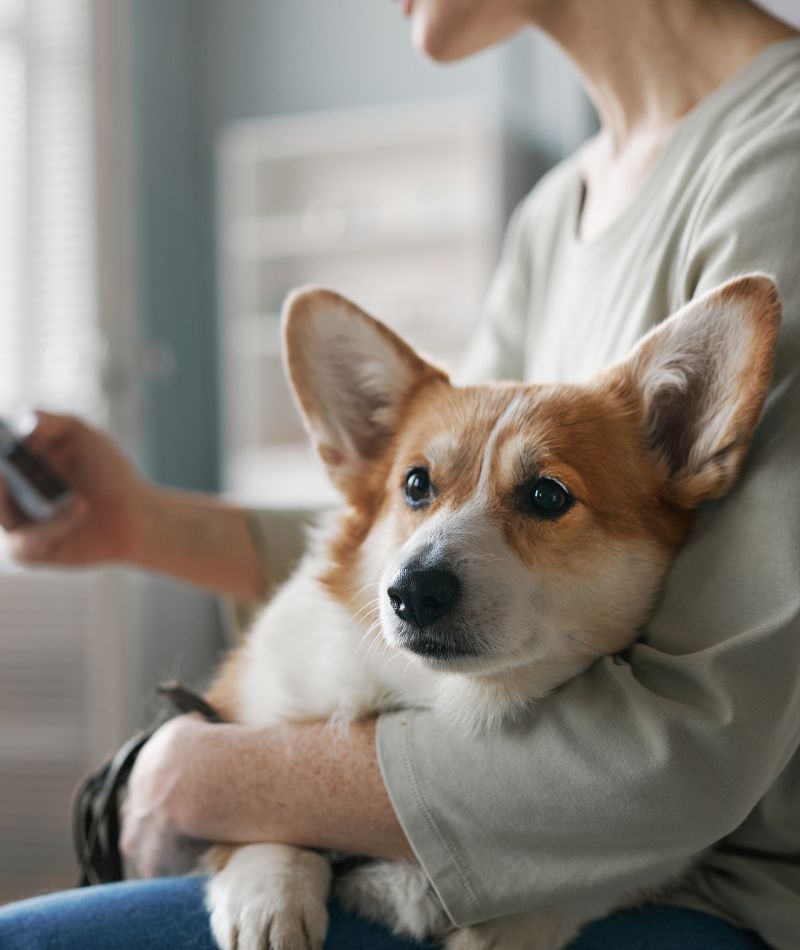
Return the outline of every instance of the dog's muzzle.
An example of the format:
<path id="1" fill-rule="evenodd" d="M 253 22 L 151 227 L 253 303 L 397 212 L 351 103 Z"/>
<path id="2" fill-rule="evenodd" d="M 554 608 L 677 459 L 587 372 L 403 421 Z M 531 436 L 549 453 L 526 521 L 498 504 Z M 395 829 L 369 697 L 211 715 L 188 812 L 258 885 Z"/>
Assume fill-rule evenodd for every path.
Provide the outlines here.
<path id="1" fill-rule="evenodd" d="M 387 591 L 388 598 L 394 612 L 407 626 L 403 645 L 422 656 L 444 656 L 452 653 L 454 644 L 446 634 L 437 633 L 435 625 L 451 611 L 458 601 L 461 591 L 461 582 L 450 570 L 435 568 L 415 568 L 406 566 L 397 573 Z"/>

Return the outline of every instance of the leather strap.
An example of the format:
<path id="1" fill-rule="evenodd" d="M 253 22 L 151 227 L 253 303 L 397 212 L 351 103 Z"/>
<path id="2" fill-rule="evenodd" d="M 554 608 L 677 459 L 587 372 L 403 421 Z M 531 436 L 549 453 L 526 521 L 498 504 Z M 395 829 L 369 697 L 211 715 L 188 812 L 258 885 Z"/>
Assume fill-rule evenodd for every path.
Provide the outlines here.
<path id="1" fill-rule="evenodd" d="M 170 702 L 172 713 L 161 717 L 156 727 L 147 731 L 138 732 L 121 747 L 114 756 L 84 778 L 75 789 L 70 806 L 73 842 L 80 873 L 78 887 L 124 880 L 124 865 L 119 848 L 120 810 L 131 771 L 140 752 L 158 726 L 178 714 L 198 713 L 211 723 L 224 723 L 224 719 L 204 698 L 174 680 L 157 686 L 158 694 Z"/>

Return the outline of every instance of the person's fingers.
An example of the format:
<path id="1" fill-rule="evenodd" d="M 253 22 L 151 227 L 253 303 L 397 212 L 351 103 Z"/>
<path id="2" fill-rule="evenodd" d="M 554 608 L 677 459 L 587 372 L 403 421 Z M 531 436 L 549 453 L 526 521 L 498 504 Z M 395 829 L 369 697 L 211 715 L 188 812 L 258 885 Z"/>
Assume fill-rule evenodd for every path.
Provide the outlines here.
<path id="1" fill-rule="evenodd" d="M 31 523 L 23 528 L 19 528 L 11 534 L 11 552 L 13 557 L 20 562 L 29 564 L 46 562 L 64 564 L 75 563 L 80 560 L 79 553 L 76 549 L 76 533 L 82 524 L 88 512 L 88 506 L 82 498 L 76 498 L 53 520 L 43 523 Z"/>
<path id="2" fill-rule="evenodd" d="M 0 527 L 10 532 L 28 523 L 29 520 L 14 502 L 9 493 L 6 485 L 4 481 L 0 478 Z"/>
<path id="3" fill-rule="evenodd" d="M 60 477 L 68 481 L 76 465 L 86 453 L 86 442 L 85 435 L 87 428 L 81 420 L 74 416 L 53 414 L 41 411 L 30 412 L 16 418 L 15 427 L 26 448 L 39 457 Z"/>
<path id="4" fill-rule="evenodd" d="M 33 425 L 23 425 L 26 444 L 34 451 L 47 452 L 64 440 L 77 437 L 84 425 L 77 417 L 69 415 L 58 415 L 39 410 L 32 414 Z"/>

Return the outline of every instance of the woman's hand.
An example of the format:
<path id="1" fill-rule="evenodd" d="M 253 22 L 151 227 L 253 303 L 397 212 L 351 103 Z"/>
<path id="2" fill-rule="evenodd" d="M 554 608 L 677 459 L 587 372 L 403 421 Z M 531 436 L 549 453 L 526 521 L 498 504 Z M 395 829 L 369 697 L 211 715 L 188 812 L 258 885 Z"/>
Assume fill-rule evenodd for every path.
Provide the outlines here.
<path id="1" fill-rule="evenodd" d="M 192 742 L 195 727 L 203 724 L 193 716 L 182 716 L 168 722 L 156 731 L 141 750 L 131 774 L 123 810 L 123 825 L 120 846 L 125 857 L 143 877 L 166 876 L 191 872 L 209 842 L 188 836 L 184 831 L 187 816 L 183 814 L 189 791 L 196 781 L 190 770 L 201 763 Z"/>
<path id="2" fill-rule="evenodd" d="M 103 563 L 126 563 L 179 578 L 212 591 L 252 601 L 263 599 L 267 583 L 262 555 L 254 543 L 246 514 L 239 506 L 225 504 L 209 497 L 160 488 L 142 479 L 109 437 L 75 417 L 40 413 L 37 427 L 26 441 L 30 448 L 43 457 L 70 487 L 75 499 L 51 521 L 35 524 L 21 515 L 0 478 L 0 525 L 9 532 L 13 557 L 24 563 L 69 566 L 85 566 Z"/>
<path id="3" fill-rule="evenodd" d="M 27 446 L 44 458 L 69 486 L 74 495 L 73 501 L 53 521 L 34 523 L 25 518 L 10 498 L 5 485 L 0 478 L 0 524 L 10 533 L 12 553 L 16 559 L 26 563 L 77 566 L 133 559 L 141 537 L 148 492 L 148 487 L 122 453 L 105 434 L 74 417 L 39 412 L 37 426 L 27 440 Z"/>
<path id="4" fill-rule="evenodd" d="M 141 752 L 130 778 L 121 842 L 123 851 L 144 874 L 168 873 L 191 866 L 205 842 L 248 843 L 268 841 L 389 858 L 408 858 L 413 855 L 386 792 L 375 752 L 375 721 L 354 722 L 345 730 L 333 730 L 325 723 L 282 723 L 269 727 L 208 723 L 196 716 L 181 716 L 161 727 Z"/>

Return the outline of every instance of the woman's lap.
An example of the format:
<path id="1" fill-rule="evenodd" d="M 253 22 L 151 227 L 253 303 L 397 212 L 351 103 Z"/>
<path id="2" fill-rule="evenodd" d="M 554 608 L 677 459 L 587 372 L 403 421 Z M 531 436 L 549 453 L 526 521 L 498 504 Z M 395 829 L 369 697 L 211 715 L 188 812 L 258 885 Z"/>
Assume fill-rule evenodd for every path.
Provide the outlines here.
<path id="1" fill-rule="evenodd" d="M 113 884 L 43 896 L 0 908 L 0 949 L 5 950 L 161 950 L 217 950 L 208 925 L 208 915 L 204 905 L 204 879 L 196 877 L 182 877 Z M 394 937 L 377 925 L 353 916 L 339 907 L 333 907 L 326 950 L 418 950 L 423 945 Z"/>
<path id="2" fill-rule="evenodd" d="M 647 905 L 618 912 L 605 919 L 594 922 L 571 944 L 569 950 L 667 950 L 769 950 L 768 946 L 754 933 L 737 928 L 714 916 L 683 908 L 666 905 Z"/>
<path id="3" fill-rule="evenodd" d="M 203 901 L 203 879 L 186 877 L 110 885 L 50 895 L 0 908 L 0 947 L 4 950 L 201 950 L 215 950 Z M 569 950 L 690 950 L 764 950 L 764 943 L 714 917 L 684 909 L 658 905 L 621 912 L 589 926 Z M 333 906 L 326 950 L 419 950 L 423 945 L 394 937 L 384 929 L 347 913 L 341 907 Z"/>

